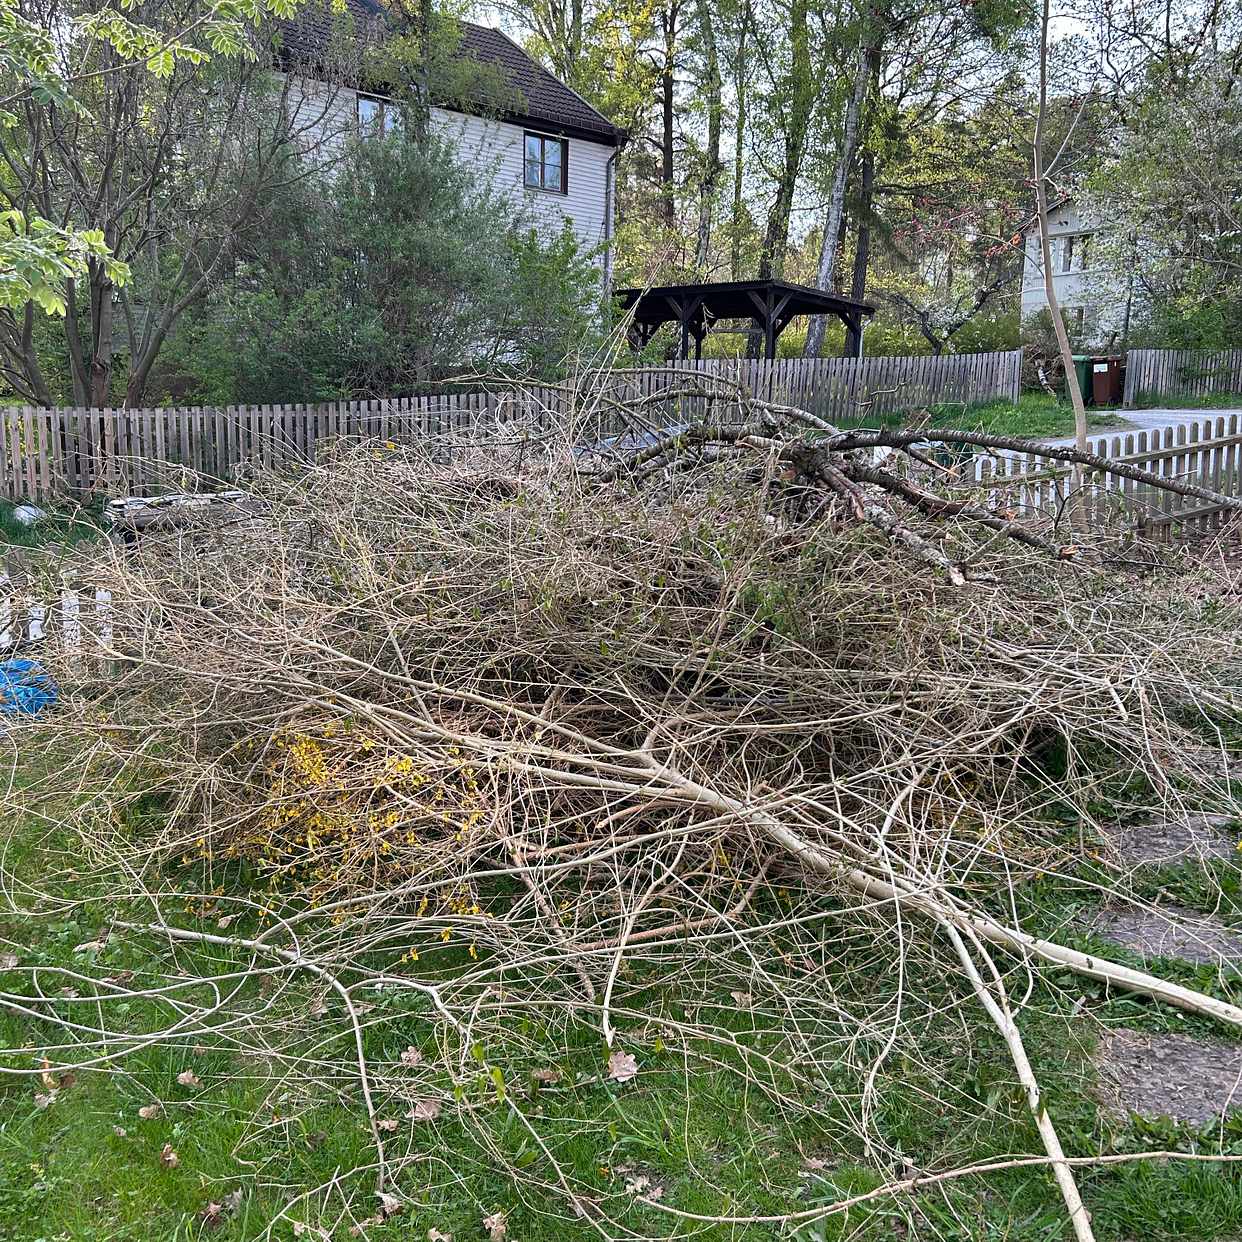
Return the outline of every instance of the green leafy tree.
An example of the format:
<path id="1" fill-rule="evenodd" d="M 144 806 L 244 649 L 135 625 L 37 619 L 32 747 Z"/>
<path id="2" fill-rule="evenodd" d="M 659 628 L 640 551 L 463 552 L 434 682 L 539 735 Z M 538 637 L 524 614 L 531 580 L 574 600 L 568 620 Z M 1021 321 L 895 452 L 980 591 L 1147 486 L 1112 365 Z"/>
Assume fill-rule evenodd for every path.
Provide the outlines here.
<path id="1" fill-rule="evenodd" d="M 203 65 L 213 57 L 253 55 L 247 31 L 269 16 L 290 17 L 297 0 L 216 0 L 184 6 L 175 22 L 139 20 L 135 0 L 68 13 L 62 6 L 25 6 L 14 0 L 0 0 L 0 130 L 11 131 L 19 127 L 21 107 L 87 117 L 89 108 L 74 92 L 79 83 L 135 66 L 158 78 L 169 78 L 180 64 Z M 100 270 L 114 286 L 121 287 L 128 277 L 127 265 L 111 256 L 105 232 L 88 220 L 47 218 L 9 206 L 0 225 L 0 305 L 13 309 L 32 303 L 48 314 L 65 314 L 69 303 L 60 290 L 66 281 L 85 278 Z"/>
<path id="2" fill-rule="evenodd" d="M 600 271 L 568 231 L 543 241 L 510 201 L 478 186 L 477 178 L 440 142 L 399 134 L 353 143 L 329 186 L 309 179 L 289 198 L 270 231 L 253 238 L 239 258 L 237 280 L 220 288 L 182 324 L 160 368 L 162 395 L 228 402 L 310 401 L 410 393 L 428 382 L 479 370 L 553 376 L 566 354 L 592 350 L 600 341 Z"/>

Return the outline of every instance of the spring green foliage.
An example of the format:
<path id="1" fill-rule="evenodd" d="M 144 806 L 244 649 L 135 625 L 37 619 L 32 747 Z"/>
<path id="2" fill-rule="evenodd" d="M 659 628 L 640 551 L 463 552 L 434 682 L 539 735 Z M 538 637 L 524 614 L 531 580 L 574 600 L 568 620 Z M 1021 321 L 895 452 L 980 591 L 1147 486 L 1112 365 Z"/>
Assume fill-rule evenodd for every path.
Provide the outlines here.
<path id="1" fill-rule="evenodd" d="M 123 285 L 129 278 L 129 266 L 112 258 L 101 230 L 64 228 L 39 217 L 28 218 L 19 210 L 0 211 L 0 306 L 19 308 L 32 301 L 48 314 L 63 315 L 66 308 L 65 281 L 85 274 L 91 260 L 104 265 L 114 284 Z"/>
<path id="2" fill-rule="evenodd" d="M 214 57 L 255 56 L 246 31 L 270 16 L 288 18 L 295 12 L 298 0 L 213 0 L 183 14 L 180 23 L 153 26 L 133 19 L 137 0 L 119 0 L 119 7 L 103 6 L 67 16 L 60 9 L 47 13 L 45 24 L 31 18 L 12 0 L 0 0 L 0 94 L 4 105 L 27 97 L 40 107 L 87 115 L 89 110 L 75 91 L 75 76 L 68 68 L 90 63 L 94 48 L 108 48 L 110 62 L 137 62 L 158 78 L 169 78 L 178 64 L 204 65 Z M 32 301 L 49 315 L 66 314 L 65 281 L 87 277 L 93 263 L 102 267 L 113 284 L 123 285 L 129 277 L 129 266 L 113 258 L 104 234 L 89 221 L 61 223 L 11 209 L 0 215 L 0 306 L 18 308 Z M 19 119 L 9 107 L 0 105 L 0 127 L 11 129 Z"/>

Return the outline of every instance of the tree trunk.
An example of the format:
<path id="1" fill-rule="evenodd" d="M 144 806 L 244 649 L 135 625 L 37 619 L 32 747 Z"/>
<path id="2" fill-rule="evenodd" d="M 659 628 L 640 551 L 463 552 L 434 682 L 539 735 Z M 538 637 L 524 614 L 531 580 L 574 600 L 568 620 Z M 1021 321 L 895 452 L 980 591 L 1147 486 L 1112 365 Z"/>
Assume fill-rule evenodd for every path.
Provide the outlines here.
<path id="1" fill-rule="evenodd" d="M 818 87 L 812 73 L 809 36 L 809 0 L 793 0 L 790 11 L 790 33 L 791 63 L 789 76 L 791 95 L 785 112 L 784 152 L 774 200 L 769 212 L 760 258 L 759 279 L 771 279 L 782 270 L 787 243 L 790 219 L 797 179 L 801 170 L 813 106 Z"/>
<path id="2" fill-rule="evenodd" d="M 744 144 L 747 115 L 747 52 L 746 41 L 750 17 L 749 5 L 746 4 L 741 14 L 735 65 L 736 114 L 734 132 L 734 158 L 731 221 L 732 232 L 730 262 L 731 280 L 741 280 L 743 214 Z"/>
<path id="3" fill-rule="evenodd" d="M 834 173 L 824 225 L 817 276 L 815 286 L 824 291 L 833 288 L 840 238 L 845 218 L 845 199 L 849 173 L 857 144 L 860 114 L 870 79 L 870 41 L 865 33 L 860 36 L 853 86 L 846 108 L 842 145 Z M 804 357 L 818 357 L 822 349 L 826 325 L 824 316 L 813 316 L 809 323 Z"/>
<path id="4" fill-rule="evenodd" d="M 711 236 L 716 194 L 721 168 L 720 154 L 722 107 L 722 81 L 710 0 L 697 0 L 699 34 L 703 44 L 705 90 L 707 95 L 707 130 L 704 171 L 700 192 L 700 203 L 695 255 L 695 273 L 704 280 L 709 273 Z"/>
<path id="5" fill-rule="evenodd" d="M 676 222 L 674 146 L 675 132 L 676 38 L 679 3 L 674 2 L 662 14 L 664 45 L 660 79 L 662 111 L 661 142 L 661 214 L 666 226 L 671 230 Z"/>
<path id="6" fill-rule="evenodd" d="M 874 154 L 869 148 L 864 150 L 862 157 L 858 209 L 858 222 L 850 291 L 851 300 L 865 301 L 870 254 L 871 220 L 875 164 Z M 855 333 L 853 329 L 846 329 L 845 356 L 857 356 L 857 343 L 854 339 Z"/>
<path id="7" fill-rule="evenodd" d="M 1047 117 L 1048 51 L 1050 0 L 1043 0 L 1041 25 L 1039 101 L 1033 147 L 1033 162 L 1037 211 L 1046 298 L 1065 373 L 1066 388 L 1074 413 L 1076 446 L 1080 452 L 1088 452 L 1085 408 L 1074 365 L 1072 351 L 1056 294 L 1051 255 L 1047 193 L 1042 151 L 1042 141 Z M 1081 491 L 1081 468 L 1075 471 L 1075 491 Z M 1081 506 L 1072 506 L 1071 511 L 1076 513 Z"/>

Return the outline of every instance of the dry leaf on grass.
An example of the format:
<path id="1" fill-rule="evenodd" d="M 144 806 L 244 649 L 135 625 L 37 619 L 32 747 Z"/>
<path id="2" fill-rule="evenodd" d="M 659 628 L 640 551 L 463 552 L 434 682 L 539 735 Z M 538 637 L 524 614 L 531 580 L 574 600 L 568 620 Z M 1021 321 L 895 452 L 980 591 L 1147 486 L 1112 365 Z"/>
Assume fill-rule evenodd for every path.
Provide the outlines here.
<path id="1" fill-rule="evenodd" d="M 644 1175 L 626 1179 L 625 1186 L 626 1193 L 642 1197 L 650 1201 L 657 1201 L 663 1196 L 663 1187 L 652 1182 L 650 1178 Z"/>
<path id="2" fill-rule="evenodd" d="M 751 992 L 734 990 L 729 993 L 739 1008 L 744 1009 L 751 1009 L 753 1002 L 753 998 Z"/>
<path id="3" fill-rule="evenodd" d="M 197 1087 L 201 1086 L 201 1081 L 192 1070 L 187 1069 L 178 1074 L 176 1082 L 182 1086 L 193 1087 Z"/>
<path id="4" fill-rule="evenodd" d="M 544 1069 L 537 1069 L 531 1072 L 531 1077 L 533 1081 L 541 1085 L 550 1085 L 560 1081 L 561 1075 L 558 1070 L 550 1068 Z"/>
<path id="5" fill-rule="evenodd" d="M 45 1110 L 56 1100 L 56 1093 L 54 1090 L 47 1093 L 36 1093 L 34 1097 L 34 1102 L 37 1109 L 41 1110 Z"/>
<path id="6" fill-rule="evenodd" d="M 152 1119 L 161 1115 L 163 1110 L 162 1103 L 156 1102 L 138 1108 L 138 1116 L 145 1120 Z"/>
<path id="7" fill-rule="evenodd" d="M 377 1130 L 383 1132 L 392 1133 L 397 1131 L 399 1124 L 397 1120 L 389 1118 L 379 1119 L 375 1122 Z"/>
<path id="8" fill-rule="evenodd" d="M 166 1142 L 163 1146 L 159 1158 L 159 1162 L 163 1168 L 176 1168 L 180 1163 L 178 1155 L 172 1147 L 171 1143 Z"/>
<path id="9" fill-rule="evenodd" d="M 433 1227 L 427 1232 L 427 1238 L 428 1242 L 452 1242 L 452 1234 L 443 1232 L 437 1228 Z"/>
<path id="10" fill-rule="evenodd" d="M 416 1121 L 427 1121 L 436 1119 L 440 1114 L 442 1108 L 440 1101 L 433 1099 L 419 1099 L 406 1114 L 407 1118 Z"/>
<path id="11" fill-rule="evenodd" d="M 608 1059 L 608 1073 L 613 1080 L 619 1083 L 625 1083 L 636 1077 L 638 1070 L 638 1063 L 632 1054 L 618 1050 L 613 1052 Z"/>
<path id="12" fill-rule="evenodd" d="M 19 960 L 16 954 L 10 953 L 0 954 L 0 970 L 8 970 L 16 968 Z"/>
<path id="13" fill-rule="evenodd" d="M 402 1211 L 404 1205 L 402 1201 L 393 1196 L 380 1192 L 378 1196 L 380 1200 L 380 1211 L 373 1216 L 364 1219 L 351 1226 L 348 1231 L 351 1236 L 358 1236 L 364 1233 L 367 1228 L 381 1226 L 386 1220 Z"/>
<path id="14" fill-rule="evenodd" d="M 128 1131 L 123 1127 L 119 1125 L 113 1125 L 113 1133 L 116 1138 L 126 1138 L 128 1135 Z"/>
<path id="15" fill-rule="evenodd" d="M 482 1219 L 482 1225 L 487 1234 L 489 1242 L 504 1242 L 507 1235 L 507 1222 L 503 1212 L 498 1211 Z"/>
<path id="16" fill-rule="evenodd" d="M 409 1046 L 401 1053 L 400 1062 L 403 1066 L 412 1067 L 419 1065 L 423 1059 L 422 1053 L 413 1046 Z"/>

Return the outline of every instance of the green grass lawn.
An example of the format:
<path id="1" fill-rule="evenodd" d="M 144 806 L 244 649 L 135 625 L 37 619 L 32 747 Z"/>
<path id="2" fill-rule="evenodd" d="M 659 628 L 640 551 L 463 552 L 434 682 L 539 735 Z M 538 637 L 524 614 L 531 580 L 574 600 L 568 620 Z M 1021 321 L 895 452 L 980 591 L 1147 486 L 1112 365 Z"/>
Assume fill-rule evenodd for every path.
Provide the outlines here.
<path id="1" fill-rule="evenodd" d="M 1242 392 L 1231 392 L 1215 393 L 1198 396 L 1182 396 L 1145 392 L 1137 395 L 1135 405 L 1140 408 L 1199 409 L 1242 409 Z"/>
<path id="2" fill-rule="evenodd" d="M 0 1238 L 12 1242 L 187 1242 L 191 1239 L 326 1238 L 424 1239 L 433 1228 L 458 1240 L 483 1239 L 482 1217 L 503 1210 L 511 1240 L 598 1239 L 601 1232 L 571 1212 L 529 1123 L 584 1201 L 612 1217 L 603 1237 L 685 1237 L 713 1242 L 942 1239 L 952 1242 L 1054 1242 L 1068 1236 L 1059 1198 L 1045 1169 L 1014 1170 L 888 1199 L 797 1230 L 777 1225 L 683 1223 L 635 1200 L 635 1182 L 679 1210 L 706 1216 L 774 1215 L 864 1192 L 911 1167 L 928 1171 L 1040 1148 L 1005 1050 L 956 978 L 947 946 L 931 945 L 935 968 L 909 988 L 905 1017 L 918 1031 L 917 1044 L 899 1043 L 879 1074 L 873 1128 L 884 1148 L 869 1161 L 853 1133 L 862 1080 L 844 1063 L 798 1077 L 771 1068 L 763 1056 L 789 1057 L 800 1041 L 852 1034 L 862 1065 L 879 1050 L 878 1039 L 831 1029 L 824 1011 L 801 1018 L 764 1004 L 761 977 L 749 1010 L 705 967 L 665 971 L 651 960 L 638 965 L 640 990 L 615 1018 L 641 1073 L 624 1086 L 608 1081 L 596 1013 L 523 1002 L 539 981 L 506 980 L 505 1018 L 468 1050 L 447 1043 L 426 1001 L 382 991 L 366 996 L 365 1047 L 377 1078 L 399 1079 L 402 1051 L 414 1047 L 445 1094 L 446 1106 L 434 1121 L 407 1122 L 394 1095 L 381 1090 L 379 1116 L 398 1122 L 387 1140 L 405 1210 L 384 1223 L 349 1232 L 374 1211 L 373 1152 L 355 1077 L 332 1070 L 312 1084 L 298 1064 L 349 1065 L 351 1031 L 340 1007 L 305 975 L 249 979 L 233 1009 L 254 1014 L 246 1025 L 143 1048 L 49 1090 L 40 1076 L 0 1076 Z M 50 809 L 0 828 L 13 908 L 0 917 L 0 952 L 44 969 L 39 985 L 52 996 L 63 990 L 58 967 L 148 987 L 246 965 L 237 949 L 171 947 L 150 936 L 93 946 L 111 921 L 149 917 L 145 903 L 112 901 L 103 878 L 85 873 Z M 1242 1121 L 1202 1134 L 1165 1123 L 1111 1120 L 1091 1101 L 1093 1019 L 1155 1029 L 1205 1029 L 1207 1024 L 1087 985 L 1088 1013 L 1075 1010 L 1083 981 L 1041 971 L 1020 1021 L 1053 1116 L 1071 1155 L 1180 1145 L 1242 1153 Z M 1242 1237 L 1242 1167 L 1169 1163 L 1084 1170 L 1079 1176 L 1100 1242 Z M 796 946 L 826 977 L 843 1009 L 891 984 L 882 954 L 838 952 L 850 930 L 825 896 L 822 922 Z M 1020 888 L 1025 916 L 1062 934 L 1082 890 L 1051 882 Z M 36 1071 L 45 1028 L 12 1010 L 0 1013 L 3 1065 Z M 109 1018 L 132 1031 L 152 1030 L 169 1012 L 137 997 Z M 463 951 L 449 948 L 408 969 L 441 983 L 468 965 Z M 202 892 L 202 876 L 189 867 L 147 878 L 167 895 Z M 219 932 L 220 911 L 189 899 L 175 903 L 181 925 Z M 31 995 L 30 972 L 0 969 L 0 991 Z M 681 1035 L 706 1013 L 732 1043 Z M 1180 886 L 1179 899 L 1207 904 L 1214 896 L 1209 878 Z M 28 883 L 62 899 L 58 907 L 22 895 Z M 229 934 L 254 935 L 260 924 L 240 918 Z M 86 1028 L 98 1016 L 89 1004 L 74 1013 Z M 534 1070 L 555 1070 L 557 1082 L 540 1085 Z"/>
<path id="3" fill-rule="evenodd" d="M 1055 438 L 1074 434 L 1073 410 L 1069 405 L 1043 393 L 1025 393 L 1016 405 L 1003 399 L 972 403 L 946 403 L 930 406 L 930 426 L 978 431 L 1034 439 Z M 1121 411 L 1088 409 L 1088 427 L 1093 433 L 1127 426 Z M 844 421 L 843 425 L 855 426 L 902 425 L 913 415 L 901 412 Z"/>
<path id="4" fill-rule="evenodd" d="M 52 546 L 67 546 L 87 540 L 99 538 L 102 532 L 101 515 L 98 507 L 85 507 L 71 503 L 43 506 L 46 515 L 33 523 L 22 522 L 15 516 L 16 504 L 0 500 L 0 544 L 25 548 L 42 548 Z"/>
<path id="5" fill-rule="evenodd" d="M 1055 438 L 1074 434 L 1074 414 L 1070 405 L 1044 393 L 1025 393 L 1016 405 L 1002 399 L 968 405 L 950 403 L 931 407 L 932 426 L 964 428 L 1034 439 Z M 1112 410 L 1095 410 L 1088 407 L 1088 431 L 1099 432 L 1126 426 L 1122 412 Z"/>

